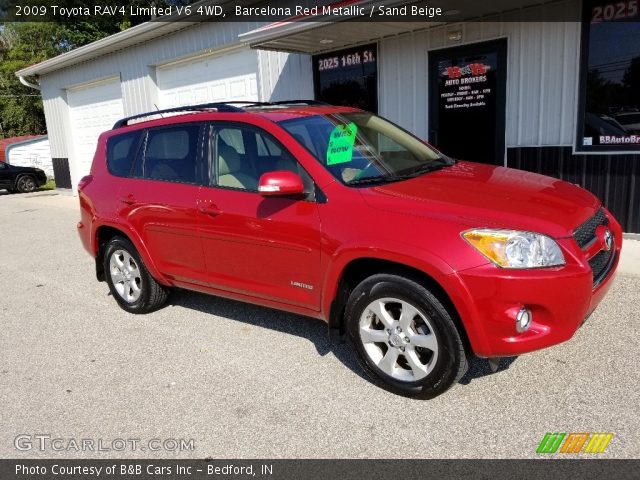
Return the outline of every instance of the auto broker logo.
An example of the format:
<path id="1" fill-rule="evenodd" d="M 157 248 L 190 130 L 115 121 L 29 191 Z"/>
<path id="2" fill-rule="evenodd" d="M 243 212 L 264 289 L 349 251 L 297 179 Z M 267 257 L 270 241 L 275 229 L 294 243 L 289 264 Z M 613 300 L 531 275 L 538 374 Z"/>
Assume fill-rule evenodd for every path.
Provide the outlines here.
<path id="1" fill-rule="evenodd" d="M 20 451 L 34 451 L 91 452 L 116 452 L 133 451 L 172 452 L 195 451 L 195 439 L 169 438 L 154 438 L 147 440 L 136 438 L 119 438 L 108 440 L 101 438 L 80 438 L 70 437 L 66 438 L 54 437 L 48 434 L 20 434 L 14 438 L 14 447 Z"/>
<path id="2" fill-rule="evenodd" d="M 451 66 L 443 70 L 442 74 L 450 78 L 460 78 L 464 76 L 479 76 L 484 75 L 492 68 L 488 65 L 481 63 L 472 63 L 462 67 L 458 66 Z"/>
<path id="3" fill-rule="evenodd" d="M 535 452 L 539 454 L 553 454 L 557 453 L 566 454 L 570 454 L 587 453 L 592 454 L 603 453 L 614 436 L 613 433 L 546 433 Z"/>

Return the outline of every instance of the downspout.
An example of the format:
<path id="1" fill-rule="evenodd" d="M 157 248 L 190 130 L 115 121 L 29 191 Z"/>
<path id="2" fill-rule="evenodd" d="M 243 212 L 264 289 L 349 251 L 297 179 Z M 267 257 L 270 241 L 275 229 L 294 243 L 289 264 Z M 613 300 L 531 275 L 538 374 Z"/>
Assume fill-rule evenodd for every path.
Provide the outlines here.
<path id="1" fill-rule="evenodd" d="M 41 87 L 37 84 L 31 83 L 28 81 L 22 76 L 18 76 L 18 78 L 21 84 L 30 88 L 35 89 L 39 91 L 41 90 Z"/>

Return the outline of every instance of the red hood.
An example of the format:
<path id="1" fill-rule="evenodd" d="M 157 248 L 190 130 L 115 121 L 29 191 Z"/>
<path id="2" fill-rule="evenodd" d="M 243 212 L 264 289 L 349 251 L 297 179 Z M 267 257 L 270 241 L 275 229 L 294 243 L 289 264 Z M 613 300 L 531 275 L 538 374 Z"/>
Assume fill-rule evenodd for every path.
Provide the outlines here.
<path id="1" fill-rule="evenodd" d="M 452 166 L 408 180 L 360 190 L 364 199 L 372 207 L 384 210 L 448 219 L 454 218 L 461 223 L 463 228 L 484 227 L 509 228 L 541 232 L 557 238 L 570 236 L 574 229 L 595 213 L 600 203 L 597 198 L 585 190 L 572 184 L 549 177 L 520 170 L 468 162 L 459 162 Z"/>

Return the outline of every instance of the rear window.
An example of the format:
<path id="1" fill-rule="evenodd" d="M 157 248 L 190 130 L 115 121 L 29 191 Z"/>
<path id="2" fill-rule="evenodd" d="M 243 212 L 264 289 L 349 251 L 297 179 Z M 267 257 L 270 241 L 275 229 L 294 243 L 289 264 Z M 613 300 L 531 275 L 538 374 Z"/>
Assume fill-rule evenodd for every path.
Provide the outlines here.
<path id="1" fill-rule="evenodd" d="M 107 165 L 109 172 L 113 175 L 120 177 L 125 177 L 129 176 L 142 132 L 138 131 L 116 136 L 110 138 L 107 143 Z"/>

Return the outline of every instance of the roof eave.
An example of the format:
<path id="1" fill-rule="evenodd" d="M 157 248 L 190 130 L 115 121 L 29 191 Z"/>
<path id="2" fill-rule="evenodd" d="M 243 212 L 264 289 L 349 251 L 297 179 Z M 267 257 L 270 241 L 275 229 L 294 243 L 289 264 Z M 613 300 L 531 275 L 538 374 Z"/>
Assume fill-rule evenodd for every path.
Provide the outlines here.
<path id="1" fill-rule="evenodd" d="M 136 26 L 104 38 L 28 67 L 22 69 L 14 73 L 18 77 L 24 77 L 49 73 L 59 69 L 110 53 L 135 44 L 140 43 L 154 37 L 146 38 L 141 38 L 141 35 L 162 28 L 162 32 L 157 32 L 158 36 L 190 26 L 194 22 L 176 22 L 168 23 L 151 21 Z"/>

